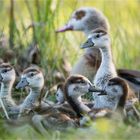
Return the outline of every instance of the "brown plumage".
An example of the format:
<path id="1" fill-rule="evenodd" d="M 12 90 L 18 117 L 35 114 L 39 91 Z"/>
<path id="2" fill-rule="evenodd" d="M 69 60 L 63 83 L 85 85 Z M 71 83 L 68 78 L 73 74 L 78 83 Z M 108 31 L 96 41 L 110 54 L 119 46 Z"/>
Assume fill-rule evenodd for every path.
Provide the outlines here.
<path id="1" fill-rule="evenodd" d="M 35 65 L 33 65 L 29 67 L 24 70 L 23 73 L 24 74 L 31 72 L 35 72 L 39 73 L 41 71 L 39 67 Z"/>
<path id="2" fill-rule="evenodd" d="M 127 98 L 131 96 L 132 94 L 133 93 L 129 94 L 129 87 L 127 83 L 128 82 L 124 82 L 126 81 L 121 78 L 117 77 L 114 78 L 110 79 L 109 82 L 114 82 L 115 80 L 115 84 L 121 86 L 121 87 L 123 91 L 122 90 L 123 93 L 119 100 L 118 105 L 118 107 L 124 108 Z"/>
<path id="3" fill-rule="evenodd" d="M 14 67 L 8 63 L 1 63 L 0 66 L 0 68 L 7 68 L 5 69 L 10 70 Z"/>

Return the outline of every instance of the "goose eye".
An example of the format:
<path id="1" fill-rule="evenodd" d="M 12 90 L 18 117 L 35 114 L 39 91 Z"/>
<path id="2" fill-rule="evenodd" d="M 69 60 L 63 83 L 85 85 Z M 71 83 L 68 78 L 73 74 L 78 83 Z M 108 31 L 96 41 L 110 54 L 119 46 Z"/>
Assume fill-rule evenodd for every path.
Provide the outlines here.
<path id="1" fill-rule="evenodd" d="M 100 36 L 100 34 L 98 34 L 94 37 L 97 38 L 101 37 Z"/>

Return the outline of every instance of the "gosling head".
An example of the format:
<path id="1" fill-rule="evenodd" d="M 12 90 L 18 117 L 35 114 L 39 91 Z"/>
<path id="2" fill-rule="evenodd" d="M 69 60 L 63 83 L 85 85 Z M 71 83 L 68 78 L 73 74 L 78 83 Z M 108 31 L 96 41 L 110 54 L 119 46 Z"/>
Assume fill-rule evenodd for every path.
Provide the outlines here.
<path id="1" fill-rule="evenodd" d="M 58 83 L 56 94 L 56 99 L 58 103 L 59 104 L 64 103 L 65 99 L 64 94 L 64 89 L 63 91 L 64 85 L 65 84 L 61 83 L 59 85 Z"/>
<path id="2" fill-rule="evenodd" d="M 77 98 L 89 92 L 94 92 L 92 91 L 97 92 L 103 92 L 103 90 L 96 89 L 89 80 L 85 77 L 81 75 L 73 75 L 69 77 L 66 81 L 64 88 L 66 96 L 66 98 L 68 97 L 72 97 Z"/>
<path id="3" fill-rule="evenodd" d="M 118 107 L 124 107 L 128 94 L 128 90 L 129 88 L 127 83 L 122 78 L 116 77 L 111 79 L 110 78 L 109 83 L 108 81 L 106 88 L 105 86 L 105 90 L 107 94 L 107 95 L 117 98 L 119 102 L 118 103 Z"/>
<path id="4" fill-rule="evenodd" d="M 0 66 L 0 82 L 5 84 L 8 83 L 14 83 L 16 78 L 16 74 L 13 66 L 12 66 L 8 63 L 1 63 Z"/>
<path id="5" fill-rule="evenodd" d="M 23 74 L 22 74 L 20 82 L 18 83 L 16 87 L 17 89 L 21 88 L 25 88 L 27 86 L 31 88 L 32 89 L 39 89 L 41 90 L 43 88 L 44 84 L 44 78 L 43 74 L 39 68 L 40 67 L 34 66 L 30 66 L 32 67 L 29 67 L 23 71 Z"/>
<path id="6" fill-rule="evenodd" d="M 103 13 L 95 8 L 87 7 L 84 7 L 80 8 L 73 12 L 73 15 L 72 13 L 71 17 L 66 25 L 62 28 L 56 31 L 58 32 L 62 32 L 70 30 L 74 30 L 81 31 L 85 32 L 87 34 L 91 31 L 97 28 L 103 27 L 102 28 L 107 31 L 109 30 L 109 24 L 107 19 L 103 14 Z"/>
<path id="7" fill-rule="evenodd" d="M 111 42 L 109 34 L 104 30 L 102 29 L 97 29 L 93 31 L 92 31 L 90 35 L 89 34 L 88 39 L 81 47 L 82 49 L 89 48 L 93 48 L 100 49 L 101 48 L 102 49 L 106 47 L 110 46 Z"/>

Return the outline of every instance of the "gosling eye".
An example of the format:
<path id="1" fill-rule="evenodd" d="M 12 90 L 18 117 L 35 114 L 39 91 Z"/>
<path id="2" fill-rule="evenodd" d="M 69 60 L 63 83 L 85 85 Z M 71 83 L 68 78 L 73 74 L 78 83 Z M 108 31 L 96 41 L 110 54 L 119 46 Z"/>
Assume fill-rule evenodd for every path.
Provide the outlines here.
<path id="1" fill-rule="evenodd" d="M 81 81 L 82 84 L 86 84 L 86 82 L 85 81 Z"/>
<path id="2" fill-rule="evenodd" d="M 30 76 L 33 77 L 34 75 L 34 73 L 31 73 Z"/>
<path id="3" fill-rule="evenodd" d="M 85 83 L 85 82 L 81 80 L 81 81 L 78 82 L 80 83 Z"/>
<path id="4" fill-rule="evenodd" d="M 76 91 L 80 90 L 78 89 L 80 88 L 76 86 L 74 89 Z"/>
<path id="5" fill-rule="evenodd" d="M 2 71 L 4 72 L 2 73 L 7 73 L 8 70 L 6 69 Z"/>
<path id="6" fill-rule="evenodd" d="M 80 84 L 85 84 L 85 81 L 81 80 L 80 80 L 78 81 L 76 82 Z"/>
<path id="7" fill-rule="evenodd" d="M 111 86 L 116 85 L 114 82 L 109 82 L 108 86 Z"/>
<path id="8" fill-rule="evenodd" d="M 94 37 L 97 38 L 101 37 L 100 36 L 100 34 L 98 34 Z"/>

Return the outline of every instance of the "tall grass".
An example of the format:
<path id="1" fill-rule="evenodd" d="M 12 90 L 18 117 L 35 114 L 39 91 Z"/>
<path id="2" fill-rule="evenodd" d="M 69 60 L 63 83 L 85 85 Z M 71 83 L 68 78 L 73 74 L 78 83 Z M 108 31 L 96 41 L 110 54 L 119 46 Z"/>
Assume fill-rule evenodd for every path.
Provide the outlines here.
<path id="1" fill-rule="evenodd" d="M 68 20 L 73 10 L 77 8 L 82 6 L 86 6 L 95 7 L 101 10 L 107 17 L 109 21 L 111 26 L 112 48 L 114 59 L 117 67 L 121 68 L 140 69 L 140 63 L 139 59 L 140 49 L 139 50 L 140 44 L 140 11 L 139 13 L 140 1 L 138 0 L 93 0 L 95 1 L 89 0 L 31 0 L 12 0 L 8 1 L 2 0 L 0 2 L 0 51 L 1 49 L 0 56 L 2 59 L 5 55 L 5 47 L 7 52 L 9 49 L 15 52 L 14 59 L 11 59 L 11 62 L 16 65 L 16 64 L 23 65 L 18 63 L 19 56 L 23 56 L 27 49 L 30 45 L 37 44 L 39 47 L 41 58 L 38 65 L 42 67 L 46 75 L 46 85 L 50 88 L 58 82 L 54 76 L 54 72 L 59 71 L 63 76 L 64 70 L 64 61 L 70 62 L 72 66 L 82 53 L 79 47 L 81 43 L 85 38 L 83 34 L 78 32 L 68 32 L 60 34 L 56 34 L 55 31 L 58 28 L 64 25 Z M 64 133 L 56 132 L 50 133 L 53 135 L 48 138 L 49 139 L 69 139 L 67 140 L 76 139 L 118 139 L 138 139 L 140 131 L 140 124 L 132 126 L 125 124 L 121 122 L 109 120 L 104 120 L 102 121 L 98 121 L 89 128 L 85 129 L 80 129 L 76 131 L 70 130 L 69 133 L 64 134 Z M 39 139 L 43 138 L 29 125 L 21 127 L 17 129 L 16 128 L 10 133 L 3 126 L 3 122 L 2 120 L 0 129 L 1 139 L 24 139 L 24 137 L 31 139 Z M 64 76 L 68 76 L 65 73 Z M 25 134 L 22 134 L 24 130 Z"/>

